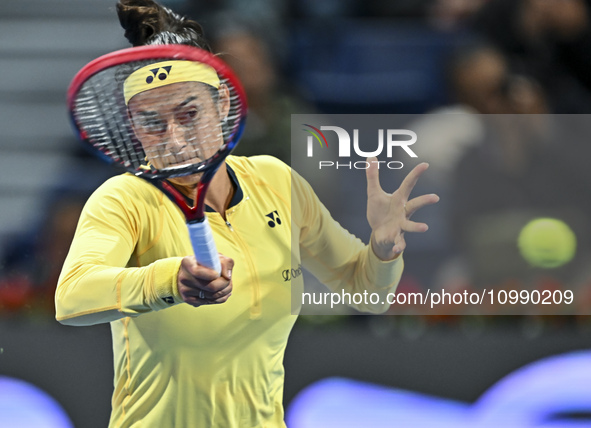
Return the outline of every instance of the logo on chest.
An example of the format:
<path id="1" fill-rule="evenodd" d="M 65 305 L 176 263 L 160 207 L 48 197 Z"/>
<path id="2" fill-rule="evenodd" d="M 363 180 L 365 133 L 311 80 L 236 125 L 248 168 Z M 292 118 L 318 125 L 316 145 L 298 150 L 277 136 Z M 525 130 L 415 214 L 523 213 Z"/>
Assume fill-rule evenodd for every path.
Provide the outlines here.
<path id="1" fill-rule="evenodd" d="M 264 216 L 270 219 L 267 223 L 269 227 L 274 228 L 277 226 L 282 224 L 282 223 L 277 210 L 275 210 L 270 213 Z"/>
<path id="2" fill-rule="evenodd" d="M 297 269 L 293 268 L 291 269 L 287 269 L 282 271 L 282 275 L 284 282 L 288 282 L 302 275 L 302 266 L 298 265 Z"/>

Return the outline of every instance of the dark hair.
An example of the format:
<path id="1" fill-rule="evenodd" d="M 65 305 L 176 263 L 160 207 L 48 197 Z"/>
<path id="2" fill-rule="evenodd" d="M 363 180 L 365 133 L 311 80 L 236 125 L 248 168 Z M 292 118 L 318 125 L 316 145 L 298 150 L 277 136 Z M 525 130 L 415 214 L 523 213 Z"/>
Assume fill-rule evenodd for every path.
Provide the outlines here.
<path id="1" fill-rule="evenodd" d="M 183 44 L 200 48 L 211 52 L 211 49 L 204 36 L 203 30 L 200 24 L 176 13 L 152 0 L 120 0 L 116 7 L 119 20 L 125 32 L 125 36 L 133 46 L 168 44 Z"/>

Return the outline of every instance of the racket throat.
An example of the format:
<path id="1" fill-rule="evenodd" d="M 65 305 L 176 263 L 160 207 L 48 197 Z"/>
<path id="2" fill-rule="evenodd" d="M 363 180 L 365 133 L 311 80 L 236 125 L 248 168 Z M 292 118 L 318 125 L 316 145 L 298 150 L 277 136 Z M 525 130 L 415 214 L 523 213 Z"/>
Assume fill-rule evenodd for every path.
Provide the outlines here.
<path id="1" fill-rule="evenodd" d="M 196 194 L 195 201 L 195 205 L 193 209 L 194 214 L 195 218 L 193 219 L 198 222 L 202 222 L 205 217 L 205 196 L 211 182 L 211 178 L 204 174 L 198 184 Z M 188 216 L 186 220 L 189 220 Z"/>
<path id="2" fill-rule="evenodd" d="M 191 200 L 191 205 L 188 204 L 188 199 L 182 192 L 169 182 L 166 180 L 161 181 L 159 186 L 164 193 L 179 207 L 185 217 L 187 223 L 200 223 L 204 221 L 205 217 L 205 210 L 204 212 L 205 205 L 203 200 L 204 198 L 204 194 L 200 188 L 201 182 L 198 186 L 194 205 Z M 202 203 L 199 203 L 200 199 Z"/>

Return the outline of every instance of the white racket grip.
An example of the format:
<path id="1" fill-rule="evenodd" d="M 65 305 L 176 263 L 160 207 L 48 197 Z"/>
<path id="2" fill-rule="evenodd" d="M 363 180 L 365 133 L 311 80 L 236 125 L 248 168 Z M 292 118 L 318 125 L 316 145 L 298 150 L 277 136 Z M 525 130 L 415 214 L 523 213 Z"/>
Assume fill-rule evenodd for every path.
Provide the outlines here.
<path id="1" fill-rule="evenodd" d="M 201 265 L 205 266 L 214 270 L 221 274 L 221 265 L 213 237 L 212 231 L 207 219 L 206 217 L 203 222 L 188 224 L 189 232 L 196 260 Z"/>

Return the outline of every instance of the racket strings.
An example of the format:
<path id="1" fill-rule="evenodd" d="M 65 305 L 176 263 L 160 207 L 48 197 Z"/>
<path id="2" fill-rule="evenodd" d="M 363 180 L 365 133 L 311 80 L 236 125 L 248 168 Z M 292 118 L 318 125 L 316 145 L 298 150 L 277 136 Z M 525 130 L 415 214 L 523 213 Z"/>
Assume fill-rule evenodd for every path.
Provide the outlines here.
<path id="1" fill-rule="evenodd" d="M 137 93 L 126 106 L 121 76 L 128 76 L 130 72 L 145 66 L 146 62 L 136 64 L 124 63 L 104 69 L 88 78 L 79 89 L 74 102 L 74 119 L 86 142 L 116 163 L 142 174 L 158 173 L 162 176 L 184 175 L 197 172 L 200 166 L 211 160 L 228 141 L 232 141 L 239 129 L 244 110 L 241 98 L 230 80 L 220 76 L 218 89 L 207 84 L 191 81 L 171 84 Z M 163 61 L 159 59 L 150 62 Z"/>
<path id="2" fill-rule="evenodd" d="M 115 160 L 119 160 L 123 161 L 124 166 L 129 166 L 133 163 L 134 151 L 125 150 L 123 145 L 114 142 L 125 142 L 125 133 L 121 128 L 121 123 L 115 119 L 120 112 L 116 108 L 116 106 L 110 100 L 107 94 L 101 88 L 105 84 L 97 82 L 93 85 L 89 85 L 93 95 L 97 100 L 99 105 L 105 109 L 104 114 L 105 122 L 100 124 L 98 129 L 102 132 L 104 136 L 101 140 L 101 147 L 106 148 L 105 154 L 111 154 Z M 108 143 L 113 142 L 113 144 Z"/>
<path id="3" fill-rule="evenodd" d="M 93 146 L 112 160 L 126 167 L 140 164 L 137 150 L 130 150 L 127 146 L 129 130 L 125 127 L 124 122 L 118 119 L 121 114 L 120 108 L 113 100 L 113 95 L 108 93 L 105 89 L 108 84 L 105 74 L 97 74 L 82 87 L 76 100 L 76 116 L 79 123 L 83 124 L 82 129 Z"/>

